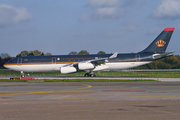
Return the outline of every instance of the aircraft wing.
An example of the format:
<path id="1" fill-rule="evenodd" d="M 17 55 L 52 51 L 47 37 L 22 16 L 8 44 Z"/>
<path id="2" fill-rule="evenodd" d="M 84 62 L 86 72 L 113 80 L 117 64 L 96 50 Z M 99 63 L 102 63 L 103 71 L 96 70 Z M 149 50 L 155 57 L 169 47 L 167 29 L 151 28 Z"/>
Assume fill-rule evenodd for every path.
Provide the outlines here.
<path id="1" fill-rule="evenodd" d="M 95 65 L 96 66 L 102 64 L 104 64 L 106 60 L 112 59 L 117 57 L 118 53 L 117 52 L 115 53 L 109 57 L 97 59 L 95 59 L 84 61 L 79 62 L 71 64 L 68 65 L 75 66 L 80 63 L 91 63 Z"/>
<path id="2" fill-rule="evenodd" d="M 94 59 L 85 61 L 77 62 L 72 64 L 68 64 L 62 67 L 69 66 L 75 66 L 80 63 L 92 63 L 96 65 L 103 64 L 104 64 L 106 60 L 112 59 L 117 57 L 118 53 L 117 51 L 116 53 L 115 53 L 109 57 L 97 59 Z"/>
<path id="3" fill-rule="evenodd" d="M 62 74 L 63 73 L 70 73 L 72 72 L 84 70 L 84 71 L 96 69 L 94 70 L 103 70 L 109 68 L 104 64 L 106 61 L 107 60 L 112 59 L 117 57 L 118 53 L 117 52 L 115 53 L 109 57 L 97 59 L 94 59 L 85 61 L 77 62 L 72 64 L 68 64 L 60 68 Z"/>
<path id="4" fill-rule="evenodd" d="M 117 52 L 115 53 L 109 57 L 97 59 L 91 59 L 93 60 L 85 61 L 86 62 L 90 62 L 94 64 L 96 66 L 102 64 L 104 64 L 106 60 L 112 59 L 117 57 L 118 53 Z"/>

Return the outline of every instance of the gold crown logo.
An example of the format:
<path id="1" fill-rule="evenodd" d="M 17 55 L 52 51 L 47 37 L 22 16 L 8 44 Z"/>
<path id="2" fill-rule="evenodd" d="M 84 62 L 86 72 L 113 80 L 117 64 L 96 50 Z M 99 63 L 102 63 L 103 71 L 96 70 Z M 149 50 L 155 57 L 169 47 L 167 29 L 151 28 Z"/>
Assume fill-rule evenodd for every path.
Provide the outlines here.
<path id="1" fill-rule="evenodd" d="M 167 43 L 165 41 L 161 40 L 160 40 L 156 42 L 156 45 L 159 47 L 165 47 L 163 46 Z"/>
<path id="2" fill-rule="evenodd" d="M 27 57 L 26 59 L 25 57 L 24 61 L 28 61 Z"/>

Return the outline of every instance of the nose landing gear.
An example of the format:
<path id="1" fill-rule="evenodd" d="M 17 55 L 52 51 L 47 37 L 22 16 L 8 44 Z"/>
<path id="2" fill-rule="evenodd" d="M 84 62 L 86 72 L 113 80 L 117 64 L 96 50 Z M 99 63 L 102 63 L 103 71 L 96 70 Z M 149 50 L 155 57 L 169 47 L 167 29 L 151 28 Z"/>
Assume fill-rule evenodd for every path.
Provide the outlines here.
<path id="1" fill-rule="evenodd" d="M 23 71 L 21 71 L 21 78 L 24 78 L 25 76 L 25 75 Z"/>

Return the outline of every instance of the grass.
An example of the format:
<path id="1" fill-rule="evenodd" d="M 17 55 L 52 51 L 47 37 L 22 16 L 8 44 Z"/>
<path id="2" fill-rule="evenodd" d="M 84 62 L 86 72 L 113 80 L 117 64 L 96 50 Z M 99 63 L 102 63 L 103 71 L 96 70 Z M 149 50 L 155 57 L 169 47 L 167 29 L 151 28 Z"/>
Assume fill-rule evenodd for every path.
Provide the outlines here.
<path id="1" fill-rule="evenodd" d="M 19 80 L 21 79 L 17 80 L 18 79 L 14 80 L 4 79 L 0 79 L 0 82 L 27 82 L 27 80 Z"/>
<path id="2" fill-rule="evenodd" d="M 92 79 L 76 79 L 68 80 L 70 79 L 58 80 L 46 80 L 48 79 L 42 80 L 17 80 L 19 79 L 12 80 L 4 79 L 0 79 L 0 82 L 154 82 L 157 80 L 142 80 L 144 79 L 140 80 L 108 80 L 102 79 L 104 80 L 100 79 L 94 79 L 96 80 Z"/>
<path id="3" fill-rule="evenodd" d="M 100 79 L 72 79 L 70 80 L 66 79 L 64 80 L 44 80 L 44 82 L 149 82 L 152 81 L 150 82 L 155 81 L 157 80 L 110 80 L 106 79 L 108 80 L 102 79 L 104 80 Z"/>
<path id="4" fill-rule="evenodd" d="M 110 71 L 110 72 L 103 71 L 99 72 L 95 72 L 95 73 L 98 79 L 98 77 L 109 77 L 120 78 L 118 77 L 125 78 L 180 78 L 180 72 L 125 72 L 117 71 L 119 72 L 113 71 L 114 72 Z M 83 77 L 85 73 L 85 72 L 76 73 L 70 74 L 60 74 L 60 72 L 32 72 L 34 73 L 30 72 L 25 72 L 25 75 L 28 76 L 28 74 L 33 77 L 40 76 L 56 76 L 73 77 Z M 0 76 L 20 76 L 20 72 L 15 71 L 11 71 L 3 70 L 5 71 L 0 71 Z"/>

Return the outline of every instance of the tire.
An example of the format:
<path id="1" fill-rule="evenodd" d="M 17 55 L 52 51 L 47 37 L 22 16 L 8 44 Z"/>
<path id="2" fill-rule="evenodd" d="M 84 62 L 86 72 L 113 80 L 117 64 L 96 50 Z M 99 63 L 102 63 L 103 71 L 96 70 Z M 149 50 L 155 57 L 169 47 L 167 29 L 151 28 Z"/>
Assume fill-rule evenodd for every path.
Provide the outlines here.
<path id="1" fill-rule="evenodd" d="M 83 76 L 85 77 L 89 77 L 89 74 L 87 73 Z"/>

